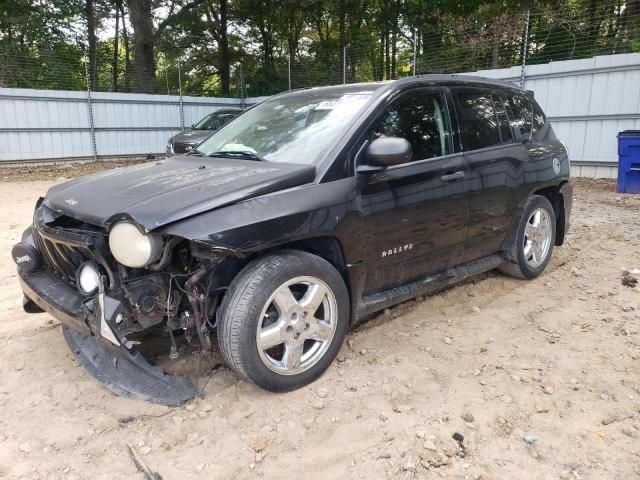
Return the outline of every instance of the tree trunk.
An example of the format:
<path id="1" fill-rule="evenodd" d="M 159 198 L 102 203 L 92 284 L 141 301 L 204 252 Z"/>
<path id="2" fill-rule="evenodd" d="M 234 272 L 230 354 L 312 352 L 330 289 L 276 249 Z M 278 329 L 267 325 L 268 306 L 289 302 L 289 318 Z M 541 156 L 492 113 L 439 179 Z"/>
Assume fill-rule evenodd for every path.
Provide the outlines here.
<path id="1" fill-rule="evenodd" d="M 397 79 L 397 42 L 399 18 L 399 6 L 400 2 L 397 0 L 393 0 L 391 3 L 392 12 L 391 23 L 391 42 L 392 40 L 391 49 L 391 73 L 392 79 Z"/>
<path id="2" fill-rule="evenodd" d="M 119 4 L 120 14 L 122 21 L 122 36 L 124 45 L 125 59 L 125 66 L 124 70 L 125 74 L 124 81 L 124 85 L 125 91 L 129 92 L 129 87 L 130 83 L 129 81 L 131 73 L 130 70 L 130 50 L 129 39 L 126 24 L 124 6 L 120 0 Z"/>
<path id="3" fill-rule="evenodd" d="M 134 32 L 134 55 L 132 69 L 132 79 L 133 81 L 132 90 L 136 92 L 151 92 L 155 78 L 155 67 L 154 46 L 155 42 L 152 15 L 151 0 L 128 0 L 129 14 L 129 19 Z"/>
<path id="4" fill-rule="evenodd" d="M 500 36 L 498 32 L 495 32 L 493 36 L 492 46 L 491 53 L 491 68 L 495 69 L 499 68 L 499 56 L 500 40 Z"/>
<path id="5" fill-rule="evenodd" d="M 390 81 L 391 77 L 391 73 L 390 50 L 390 33 L 387 25 L 385 32 L 385 79 Z"/>
<path id="6" fill-rule="evenodd" d="M 258 30 L 260 34 L 262 56 L 265 68 L 271 75 L 274 70 L 274 33 L 269 19 L 263 17 L 258 20 Z"/>
<path id="7" fill-rule="evenodd" d="M 391 56 L 391 74 L 393 79 L 397 79 L 397 36 L 396 29 L 394 26 L 392 35 Z"/>
<path id="8" fill-rule="evenodd" d="M 380 81 L 384 80 L 385 66 L 384 58 L 385 45 L 386 41 L 386 36 L 384 30 L 381 33 L 380 41 L 379 64 L 379 77 L 376 79 Z"/>
<path id="9" fill-rule="evenodd" d="M 345 49 L 346 45 L 346 0 L 340 0 L 339 5 L 339 44 L 340 50 L 339 57 L 342 61 L 341 64 L 341 68 L 343 71 L 343 78 L 346 79 L 346 72 L 343 70 L 346 69 L 346 53 Z"/>
<path id="10" fill-rule="evenodd" d="M 221 90 L 223 95 L 230 95 L 230 57 L 228 37 L 228 29 L 227 0 L 220 0 L 220 46 L 219 44 L 221 58 L 219 71 L 221 82 Z"/>
<path id="11" fill-rule="evenodd" d="M 624 23 L 627 30 L 626 34 L 630 42 L 636 41 L 640 40 L 640 0 L 629 0 L 626 4 L 626 8 L 624 14 L 625 18 Z"/>
<path id="12" fill-rule="evenodd" d="M 421 49 L 418 54 L 421 58 L 422 73 L 436 72 L 441 73 L 443 69 L 451 72 L 451 68 L 446 66 L 447 62 L 443 64 L 437 65 L 434 62 L 432 52 L 437 55 L 443 45 L 443 38 L 442 27 L 437 18 L 429 14 L 421 27 L 420 39 Z"/>
<path id="13" fill-rule="evenodd" d="M 118 64 L 119 42 L 119 24 L 120 14 L 119 10 L 121 6 L 121 0 L 116 0 L 115 5 L 115 18 L 114 41 L 114 52 L 112 64 L 112 91 L 118 91 Z"/>
<path id="14" fill-rule="evenodd" d="M 594 45 L 596 42 L 598 34 L 597 8 L 597 0 L 590 0 L 588 8 L 589 23 L 588 28 L 588 34 L 592 45 Z"/>
<path id="15" fill-rule="evenodd" d="M 88 40 L 88 59 L 89 63 L 88 67 L 89 77 L 89 88 L 94 91 L 97 90 L 97 81 L 96 50 L 95 16 L 93 0 L 85 0 L 85 12 L 87 20 Z"/>

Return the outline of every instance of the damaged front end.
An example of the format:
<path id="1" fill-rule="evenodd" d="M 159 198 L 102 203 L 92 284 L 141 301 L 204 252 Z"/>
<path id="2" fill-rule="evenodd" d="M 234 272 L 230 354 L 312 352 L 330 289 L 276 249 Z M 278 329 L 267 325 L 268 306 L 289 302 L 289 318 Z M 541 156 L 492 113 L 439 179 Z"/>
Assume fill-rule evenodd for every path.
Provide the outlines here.
<path id="1" fill-rule="evenodd" d="M 211 350 L 209 333 L 215 326 L 216 311 L 225 286 L 215 273 L 221 263 L 235 252 L 176 237 L 154 236 L 152 241 L 136 243 L 135 232 L 131 238 L 110 236 L 104 228 L 88 224 L 52 210 L 40 201 L 35 210 L 33 226 L 25 231 L 21 242 L 14 247 L 13 253 L 25 298 L 25 311 L 32 312 L 42 308 L 62 322 L 64 336 L 76 358 L 101 384 L 117 394 L 167 405 L 178 405 L 194 397 L 194 384 L 184 376 L 166 374 L 162 369 L 147 362 L 136 348 L 147 332 L 160 332 L 168 337 L 169 357 L 175 359 L 179 356 L 176 340 L 177 334 L 203 350 Z M 121 259 L 115 244 L 124 240 L 138 257 Z M 110 234 L 115 225 L 135 225 L 127 220 L 111 225 Z M 147 234 L 141 229 L 140 239 Z M 121 261 L 135 266 L 126 266 Z"/>

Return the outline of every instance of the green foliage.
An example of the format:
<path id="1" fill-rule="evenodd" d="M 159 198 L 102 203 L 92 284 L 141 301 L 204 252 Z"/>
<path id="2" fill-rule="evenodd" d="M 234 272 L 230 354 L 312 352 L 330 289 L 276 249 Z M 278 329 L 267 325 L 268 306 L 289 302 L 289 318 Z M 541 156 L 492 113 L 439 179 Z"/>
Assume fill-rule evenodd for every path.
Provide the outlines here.
<path id="1" fill-rule="evenodd" d="M 370 81 L 396 78 L 412 74 L 415 54 L 417 73 L 451 73 L 519 65 L 523 59 L 523 37 L 526 21 L 526 5 L 516 0 L 432 0 L 155 0 L 150 3 L 154 30 L 143 39 L 130 22 L 128 7 L 143 8 L 142 0 L 92 0 L 98 35 L 95 58 L 88 61 L 95 65 L 97 89 L 177 94 L 194 95 L 262 95 L 293 88 L 340 83 Z M 0 0 L 0 86 L 57 89 L 86 89 L 87 0 Z M 526 63 L 539 63 L 608 54 L 640 51 L 640 0 L 536 0 L 530 16 Z M 136 36 L 154 46 L 146 59 L 136 52 Z M 135 83 L 141 62 L 153 67 L 143 86 Z M 125 23 L 120 17 L 117 44 L 114 29 L 117 6 L 124 3 Z"/>
<path id="2" fill-rule="evenodd" d="M 82 53 L 75 39 L 80 34 L 78 29 L 83 4 L 76 1 L 66 1 L 48 2 L 21 0 L 3 0 L 0 4 L 0 86 L 9 87 L 44 88 L 83 88 L 84 68 L 81 63 Z"/>

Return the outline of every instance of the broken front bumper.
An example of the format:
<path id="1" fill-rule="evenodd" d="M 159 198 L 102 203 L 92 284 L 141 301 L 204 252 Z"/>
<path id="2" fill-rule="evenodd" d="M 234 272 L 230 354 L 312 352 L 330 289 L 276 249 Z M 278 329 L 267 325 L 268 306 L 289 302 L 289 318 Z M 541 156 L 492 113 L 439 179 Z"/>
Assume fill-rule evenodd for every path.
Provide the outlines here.
<path id="1" fill-rule="evenodd" d="M 179 405 L 191 399 L 195 393 L 195 388 L 192 382 L 185 377 L 166 374 L 160 367 L 150 365 L 140 353 L 134 350 L 126 338 L 115 333 L 111 323 L 120 310 L 120 301 L 105 295 L 102 287 L 98 295 L 97 307 L 94 314 L 85 304 L 86 300 L 76 289 L 69 285 L 44 266 L 40 268 L 27 272 L 18 272 L 21 285 L 25 296 L 39 307 L 61 321 L 64 337 L 72 352 L 82 366 L 101 384 L 116 394 L 129 397 L 166 405 Z"/>
<path id="2" fill-rule="evenodd" d="M 23 273 L 19 273 L 19 279 L 23 292 L 28 299 L 60 321 L 65 325 L 82 333 L 90 335 L 95 332 L 95 317 L 83 304 L 83 298 L 75 289 L 65 283 L 55 275 L 44 270 Z"/>

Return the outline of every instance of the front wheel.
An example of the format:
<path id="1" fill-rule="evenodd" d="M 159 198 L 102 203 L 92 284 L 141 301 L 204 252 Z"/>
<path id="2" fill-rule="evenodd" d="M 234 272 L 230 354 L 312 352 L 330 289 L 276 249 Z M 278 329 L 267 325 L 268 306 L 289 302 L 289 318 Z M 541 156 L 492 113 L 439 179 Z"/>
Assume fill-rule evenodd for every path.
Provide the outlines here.
<path id="1" fill-rule="evenodd" d="M 504 263 L 500 268 L 502 272 L 514 277 L 526 279 L 532 279 L 538 276 L 543 272 L 550 260 L 554 248 L 556 232 L 556 219 L 553 207 L 547 198 L 539 195 L 534 195 L 529 200 L 524 210 L 510 253 L 510 260 Z"/>
<path id="2" fill-rule="evenodd" d="M 248 264 L 232 282 L 221 306 L 221 314 L 218 321 L 218 338 L 221 351 L 228 365 L 242 377 L 269 391 L 287 391 L 301 387 L 317 379 L 329 366 L 339 351 L 347 331 L 349 322 L 349 296 L 344 282 L 338 271 L 326 260 L 306 252 L 290 250 L 267 255 Z"/>

